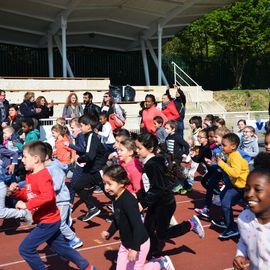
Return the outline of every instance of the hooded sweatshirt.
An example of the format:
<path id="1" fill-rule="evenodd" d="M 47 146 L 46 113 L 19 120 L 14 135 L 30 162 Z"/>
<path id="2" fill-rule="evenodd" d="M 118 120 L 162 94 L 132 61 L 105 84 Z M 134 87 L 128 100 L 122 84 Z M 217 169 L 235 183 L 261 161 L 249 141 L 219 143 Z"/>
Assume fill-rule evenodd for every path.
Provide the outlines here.
<path id="1" fill-rule="evenodd" d="M 259 153 L 259 149 L 258 144 L 257 137 L 253 136 L 249 138 L 243 137 L 242 138 L 240 149 L 241 149 L 247 153 L 250 157 L 254 158 Z"/>
<path id="2" fill-rule="evenodd" d="M 39 130 L 35 129 L 32 130 L 25 134 L 25 144 L 30 143 L 30 142 L 39 140 L 40 134 Z M 17 142 L 16 145 L 20 152 L 21 150 L 22 152 L 23 146 L 24 144 L 20 142 Z"/>
<path id="3" fill-rule="evenodd" d="M 54 189 L 56 196 L 56 204 L 59 205 L 65 205 L 69 204 L 70 200 L 70 194 L 68 189 L 65 183 L 66 174 L 63 171 L 67 169 L 68 165 L 62 164 L 59 160 L 55 159 L 48 164 L 46 166 L 51 176 L 53 181 Z"/>

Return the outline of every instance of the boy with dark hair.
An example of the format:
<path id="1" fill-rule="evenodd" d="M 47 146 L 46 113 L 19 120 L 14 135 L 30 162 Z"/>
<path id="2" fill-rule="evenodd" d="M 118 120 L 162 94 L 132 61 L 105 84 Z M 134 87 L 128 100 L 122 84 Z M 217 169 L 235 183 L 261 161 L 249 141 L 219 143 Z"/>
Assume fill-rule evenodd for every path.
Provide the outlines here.
<path id="1" fill-rule="evenodd" d="M 236 134 L 232 133 L 228 133 L 223 136 L 222 141 L 222 152 L 227 155 L 227 162 L 223 161 L 219 156 L 217 159 L 217 163 L 220 168 L 228 175 L 230 182 L 226 182 L 225 188 L 221 192 L 220 196 L 221 200 L 221 205 L 223 212 L 225 222 L 213 222 L 213 224 L 220 227 L 225 228 L 225 231 L 218 237 L 222 239 L 227 239 L 231 237 L 239 235 L 239 233 L 234 223 L 233 213 L 232 206 L 239 202 L 243 197 L 243 195 L 249 170 L 248 162 L 245 160 L 237 150 L 240 143 L 240 139 Z"/>
<path id="2" fill-rule="evenodd" d="M 183 139 L 179 133 L 175 133 L 177 132 L 178 125 L 176 120 L 171 120 L 167 122 L 166 121 L 165 128 L 166 132 L 168 135 L 165 141 L 166 145 L 166 149 L 168 153 L 172 155 L 173 160 L 179 168 L 180 171 L 180 164 L 182 161 L 182 156 L 183 154 L 187 155 L 189 151 L 189 146 L 187 142 Z M 174 182 L 173 192 L 179 192 L 183 187 L 182 182 L 181 184 L 180 179 L 177 179 L 175 183 Z"/>
<path id="3" fill-rule="evenodd" d="M 17 198 L 22 199 L 17 202 L 16 207 L 18 209 L 27 209 L 31 211 L 33 216 L 34 221 L 37 225 L 23 241 L 18 249 L 20 253 L 32 269 L 47 269 L 38 254 L 37 249 L 39 246 L 45 242 L 58 254 L 73 262 L 81 269 L 97 269 L 92 265 L 91 265 L 75 250 L 68 245 L 60 231 L 60 218 L 59 211 L 56 205 L 56 201 L 52 178 L 49 173 L 44 164 L 47 154 L 47 152 L 45 144 L 37 140 L 26 145 L 23 150 L 23 162 L 27 171 L 33 171 L 27 175 L 25 188 L 20 189 L 17 183 L 10 184 L 10 191 L 14 193 Z"/>
<path id="4" fill-rule="evenodd" d="M 163 126 L 164 121 L 162 117 L 158 116 L 153 117 L 154 125 L 156 128 L 156 136 L 158 140 L 159 144 L 163 144 L 164 143 L 166 138 L 169 135 L 166 132 L 164 127 Z"/>
<path id="5" fill-rule="evenodd" d="M 81 174 L 77 180 L 74 186 L 74 191 L 78 194 L 80 198 L 86 205 L 88 209 L 88 212 L 82 220 L 87 221 L 91 219 L 100 213 L 100 209 L 96 207 L 87 190 L 85 190 L 86 187 L 91 188 L 95 186 L 98 186 L 104 190 L 102 175 L 103 174 L 102 169 L 105 165 L 107 160 L 105 153 L 105 149 L 97 135 L 94 131 L 98 124 L 97 120 L 94 116 L 84 115 L 79 118 L 81 130 L 85 137 L 86 147 L 86 152 L 77 159 L 77 163 L 86 163 Z"/>

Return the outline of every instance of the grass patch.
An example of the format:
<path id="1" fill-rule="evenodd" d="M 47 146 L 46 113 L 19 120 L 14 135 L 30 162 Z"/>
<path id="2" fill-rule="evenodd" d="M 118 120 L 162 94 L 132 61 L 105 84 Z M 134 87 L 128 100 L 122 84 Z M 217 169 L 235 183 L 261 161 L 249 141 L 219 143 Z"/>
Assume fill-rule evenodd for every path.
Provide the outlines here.
<path id="1" fill-rule="evenodd" d="M 221 91 L 214 91 L 214 99 L 220 103 L 225 107 L 227 111 L 263 111 L 268 110 L 268 106 L 270 98 L 268 93 L 267 90 L 225 90 Z"/>

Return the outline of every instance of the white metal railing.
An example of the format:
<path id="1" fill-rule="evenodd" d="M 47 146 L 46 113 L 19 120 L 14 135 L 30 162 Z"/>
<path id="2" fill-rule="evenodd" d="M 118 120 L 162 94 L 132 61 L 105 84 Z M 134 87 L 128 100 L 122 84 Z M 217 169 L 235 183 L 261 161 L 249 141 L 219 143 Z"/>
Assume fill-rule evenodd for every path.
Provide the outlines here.
<path id="1" fill-rule="evenodd" d="M 172 60 L 171 64 L 172 62 L 174 73 L 174 84 L 179 86 L 183 85 L 184 86 L 195 86 L 196 88 L 195 102 L 196 104 L 197 109 L 198 109 L 202 112 L 204 111 L 202 101 L 201 103 L 200 95 L 202 95 L 206 96 L 207 94 L 207 92 L 194 80 L 180 67 L 174 62 Z M 221 112 L 225 112 L 227 110 L 222 105 L 215 100 L 213 98 L 212 102 L 218 107 Z M 189 93 L 190 100 L 193 101 L 194 101 L 191 94 Z M 206 108 L 211 107 L 207 104 Z M 208 102 L 206 103 L 209 103 L 210 106 L 210 103 Z"/>
<path id="2" fill-rule="evenodd" d="M 172 64 L 174 69 L 174 84 L 180 86 L 185 84 L 187 86 L 199 86 L 196 81 L 195 81 L 181 68 L 174 62 L 172 60 Z M 182 74 L 180 73 L 185 74 L 183 75 L 187 78 L 182 78 L 184 77 L 180 75 Z M 179 81 L 180 80 L 185 83 L 184 84 Z M 188 79 L 190 82 L 189 84 L 187 81 Z M 193 84 L 190 84 L 191 83 Z"/>
<path id="3" fill-rule="evenodd" d="M 258 133 L 263 133 L 265 124 L 269 119 L 268 111 L 244 111 L 240 112 L 224 112 L 214 114 L 225 119 L 226 125 L 231 131 L 236 132 L 237 130 L 237 122 L 241 119 L 246 120 L 248 125 L 252 125 Z M 48 119 L 40 119 L 40 130 L 41 140 L 47 141 L 54 144 L 54 140 L 51 134 L 51 128 L 56 122 L 56 118 L 50 118 Z M 126 120 L 126 125 L 122 128 L 126 128 L 130 131 L 135 132 L 139 132 L 141 119 L 139 116 L 128 116 Z M 201 116 L 203 119 L 208 113 L 189 113 L 187 112 L 184 120 L 185 124 L 185 138 L 190 133 L 189 120 L 193 115 Z M 67 121 L 68 124 L 68 118 Z"/>

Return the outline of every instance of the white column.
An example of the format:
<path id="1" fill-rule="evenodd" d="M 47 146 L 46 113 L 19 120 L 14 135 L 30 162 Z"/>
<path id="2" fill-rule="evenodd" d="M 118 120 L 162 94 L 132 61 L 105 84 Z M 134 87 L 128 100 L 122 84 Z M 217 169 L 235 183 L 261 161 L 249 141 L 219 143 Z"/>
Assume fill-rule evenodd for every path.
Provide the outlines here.
<path id="1" fill-rule="evenodd" d="M 162 65 L 162 28 L 159 23 L 158 28 L 158 84 L 160 87 L 161 83 L 161 79 Z"/>
<path id="2" fill-rule="evenodd" d="M 150 84 L 149 69 L 148 64 L 146 50 L 145 46 L 145 42 L 141 37 L 141 44 L 142 58 L 144 67 L 145 81 L 146 85 L 149 86 L 150 86 Z"/>
<path id="3" fill-rule="evenodd" d="M 48 37 L 48 63 L 49 73 L 49 77 L 54 77 L 53 59 L 53 43 L 52 36 L 49 32 Z"/>
<path id="4" fill-rule="evenodd" d="M 149 51 L 156 66 L 157 68 L 158 66 L 158 60 L 153 48 L 152 45 L 149 40 L 146 40 L 146 43 Z M 164 73 L 162 69 L 161 70 L 161 74 L 163 82 L 165 85 L 169 85 Z"/>
<path id="5" fill-rule="evenodd" d="M 55 35 L 54 38 L 56 44 L 61 55 L 62 56 L 63 56 L 62 49 L 62 45 L 60 39 L 58 35 Z M 71 68 L 68 60 L 66 60 L 67 66 L 67 70 L 69 77 L 74 77 L 74 75 Z"/>
<path id="6" fill-rule="evenodd" d="M 66 78 L 67 76 L 67 61 L 66 44 L 66 27 L 67 25 L 66 20 L 62 15 L 61 18 L 61 22 L 62 38 L 62 65 L 63 77 Z"/>

